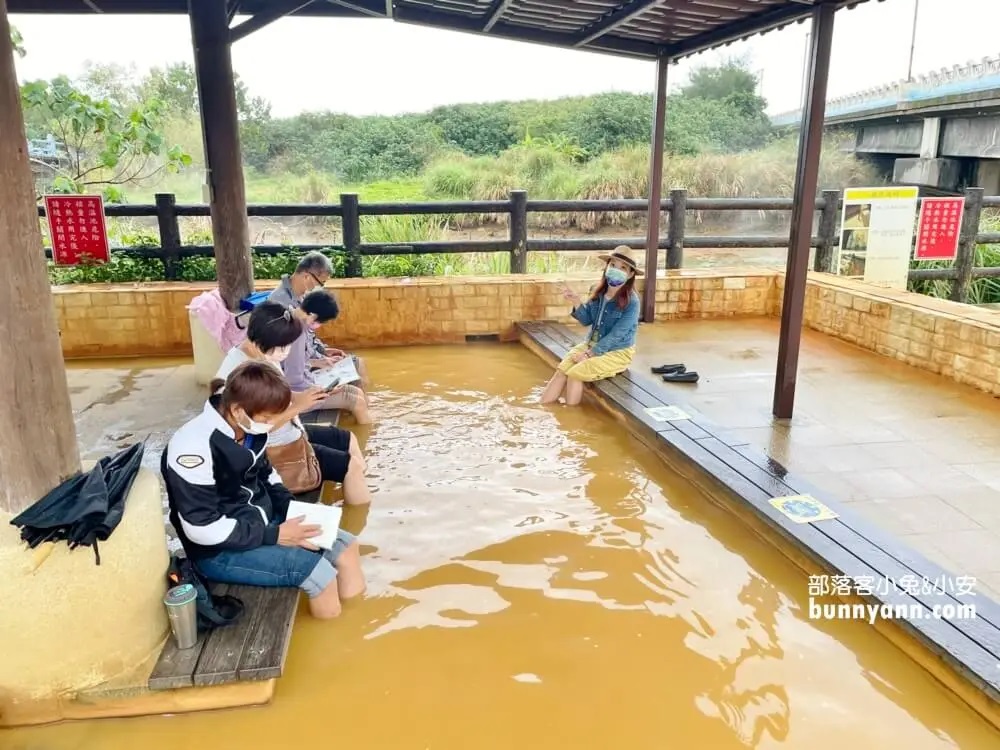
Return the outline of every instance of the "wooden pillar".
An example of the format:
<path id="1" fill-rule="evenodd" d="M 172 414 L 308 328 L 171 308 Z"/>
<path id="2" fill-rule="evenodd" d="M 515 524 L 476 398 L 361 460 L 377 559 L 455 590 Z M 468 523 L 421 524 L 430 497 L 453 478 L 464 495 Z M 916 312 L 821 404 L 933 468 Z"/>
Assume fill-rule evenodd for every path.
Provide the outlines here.
<path id="1" fill-rule="evenodd" d="M 647 230 L 645 260 L 645 279 L 642 303 L 642 321 L 653 322 L 655 318 L 655 296 L 661 212 L 661 203 L 666 107 L 667 77 L 670 60 L 666 57 L 657 59 L 656 86 L 654 96 L 654 107 L 651 140 L 647 218 Z"/>
<path id="2" fill-rule="evenodd" d="M 210 197 L 213 240 L 220 293 L 231 310 L 238 310 L 239 300 L 253 291 L 253 277 L 237 109 L 231 54 L 226 0 L 189 0 L 189 8 L 208 184 Z"/>
<path id="3" fill-rule="evenodd" d="M 15 514 L 28 507 L 80 468 L 75 428 L 38 219 L 35 186 L 30 166 L 5 0 L 0 0 L 0 268 L 0 385 L 0 510 Z"/>
<path id="4" fill-rule="evenodd" d="M 773 405 L 773 416 L 782 419 L 791 419 L 793 412 L 810 251 L 818 178 L 835 8 L 832 4 L 826 3 L 813 8 L 811 39 L 807 71 L 805 102 L 800 131 L 789 246 L 787 257 Z"/>

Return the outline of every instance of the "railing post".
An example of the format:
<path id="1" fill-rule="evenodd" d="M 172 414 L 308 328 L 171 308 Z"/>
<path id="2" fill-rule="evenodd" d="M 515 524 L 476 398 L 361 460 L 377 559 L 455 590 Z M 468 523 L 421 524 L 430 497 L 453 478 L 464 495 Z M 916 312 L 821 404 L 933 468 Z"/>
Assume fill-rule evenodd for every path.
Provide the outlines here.
<path id="1" fill-rule="evenodd" d="M 984 193 L 984 188 L 968 188 L 965 192 L 965 201 L 959 243 L 954 266 L 956 273 L 950 300 L 963 303 L 967 301 L 973 278 L 977 247 L 976 238 L 978 234 Z"/>
<path id="2" fill-rule="evenodd" d="M 357 278 L 363 275 L 362 259 L 360 250 L 361 238 L 358 194 L 341 194 L 342 225 L 343 242 L 347 256 L 346 267 L 346 277 L 351 278 Z"/>
<path id="3" fill-rule="evenodd" d="M 836 259 L 835 249 L 839 246 L 837 231 L 841 194 L 839 190 L 823 190 L 822 194 L 824 206 L 821 212 L 818 227 L 818 234 L 819 244 L 815 251 L 813 270 L 817 272 L 836 273 L 834 266 Z"/>
<path id="4" fill-rule="evenodd" d="M 515 274 L 523 274 L 527 272 L 527 192 L 522 190 L 515 190 L 510 192 L 511 213 L 510 220 L 510 273 Z"/>
<path id="5" fill-rule="evenodd" d="M 687 191 L 683 189 L 672 189 L 670 195 L 671 204 L 669 212 L 667 269 L 682 269 L 686 219 L 686 207 Z"/>
<path id="6" fill-rule="evenodd" d="M 181 247 L 181 240 L 176 210 L 176 195 L 159 193 L 154 196 L 162 256 L 164 267 L 164 278 L 168 281 L 175 281 L 178 277 L 179 252 Z"/>

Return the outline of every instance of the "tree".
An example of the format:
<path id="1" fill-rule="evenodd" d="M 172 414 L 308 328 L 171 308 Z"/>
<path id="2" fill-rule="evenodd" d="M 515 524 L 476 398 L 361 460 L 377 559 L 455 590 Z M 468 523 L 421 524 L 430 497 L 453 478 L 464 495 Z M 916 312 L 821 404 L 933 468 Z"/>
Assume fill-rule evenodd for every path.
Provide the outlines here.
<path id="1" fill-rule="evenodd" d="M 740 59 L 731 59 L 718 66 L 703 66 L 691 72 L 688 82 L 677 95 L 670 97 L 667 108 L 668 125 L 667 142 L 671 150 L 679 153 L 694 154 L 704 151 L 734 152 L 760 148 L 771 138 L 771 125 L 766 113 L 766 100 L 757 94 L 758 79 L 748 68 L 747 61 Z"/>
<path id="2" fill-rule="evenodd" d="M 162 133 L 163 105 L 155 98 L 131 108 L 124 108 L 108 100 L 92 98 L 63 77 L 50 82 L 40 81 L 27 84 L 20 89 L 26 119 L 42 125 L 59 139 L 68 156 L 68 167 L 60 168 L 52 186 L 53 191 L 59 193 L 82 193 L 100 187 L 109 203 L 124 201 L 124 186 L 139 184 L 164 170 L 177 171 L 191 163 L 191 157 L 178 146 L 167 147 Z"/>
<path id="3" fill-rule="evenodd" d="M 153 98 L 162 102 L 167 112 L 188 119 L 198 115 L 199 109 L 196 74 L 192 64 L 185 62 L 167 64 L 164 68 L 154 67 L 136 88 L 139 100 Z M 238 117 L 241 123 L 265 121 L 270 118 L 270 104 L 265 98 L 252 96 L 246 84 L 240 78 L 239 74 L 234 74 Z"/>
<path id="4" fill-rule="evenodd" d="M 637 143 L 649 143 L 652 119 L 651 97 L 624 93 L 607 93 L 590 97 L 587 105 L 569 124 L 569 136 L 574 140 L 591 156 Z"/>
<path id="5" fill-rule="evenodd" d="M 718 100 L 724 100 L 735 94 L 748 94 L 756 97 L 758 82 L 756 75 L 749 71 L 746 60 L 739 58 L 732 58 L 717 66 L 701 66 L 690 72 L 687 84 L 682 87 L 680 93 L 685 97 Z"/>
<path id="6" fill-rule="evenodd" d="M 87 61 L 84 64 L 84 72 L 76 82 L 80 90 L 98 100 L 105 100 L 118 108 L 130 108 L 139 104 L 143 98 L 138 92 L 136 83 L 137 73 L 134 65 L 124 66 L 117 63 L 104 64 Z"/>
<path id="7" fill-rule="evenodd" d="M 509 148 L 517 142 L 516 130 L 508 106 L 501 104 L 473 105 L 460 104 L 435 108 L 429 115 L 430 121 L 439 129 L 444 142 L 459 149 L 468 155 L 496 155 Z"/>

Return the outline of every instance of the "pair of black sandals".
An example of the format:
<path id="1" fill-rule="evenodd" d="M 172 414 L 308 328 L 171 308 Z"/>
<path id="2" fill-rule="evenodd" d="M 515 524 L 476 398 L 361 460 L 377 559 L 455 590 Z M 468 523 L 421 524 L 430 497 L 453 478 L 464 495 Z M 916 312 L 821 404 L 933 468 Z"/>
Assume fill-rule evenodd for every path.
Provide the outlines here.
<path id="1" fill-rule="evenodd" d="M 670 364 L 650 368 L 653 374 L 661 375 L 664 382 L 679 383 L 694 383 L 698 381 L 700 375 L 695 371 L 687 371 L 685 364 Z"/>

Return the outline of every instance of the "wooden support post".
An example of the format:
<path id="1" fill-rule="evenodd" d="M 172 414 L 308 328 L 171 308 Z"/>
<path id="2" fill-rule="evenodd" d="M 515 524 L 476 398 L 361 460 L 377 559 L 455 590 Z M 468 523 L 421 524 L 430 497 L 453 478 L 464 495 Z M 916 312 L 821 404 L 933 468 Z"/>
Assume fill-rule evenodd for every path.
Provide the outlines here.
<path id="1" fill-rule="evenodd" d="M 840 202 L 841 194 L 839 190 L 823 190 L 824 207 L 821 212 L 818 229 L 819 245 L 816 249 L 815 253 L 813 270 L 819 272 L 835 273 L 836 251 L 839 244 L 839 239 L 837 231 L 838 220 L 840 216 Z"/>
<path id="2" fill-rule="evenodd" d="M 359 206 L 359 199 L 357 194 L 341 194 L 342 224 L 343 243 L 347 257 L 345 275 L 349 278 L 359 278 L 363 276 L 363 265 L 360 251 L 361 241 Z"/>
<path id="3" fill-rule="evenodd" d="M 646 245 L 645 252 L 645 277 L 642 304 L 642 321 L 653 322 L 655 318 L 655 294 L 660 230 L 663 158 L 664 150 L 667 77 L 670 60 L 664 56 L 657 60 L 656 82 L 653 119 L 651 137 Z"/>
<path id="4" fill-rule="evenodd" d="M 511 208 L 510 231 L 511 250 L 510 255 L 510 272 L 514 274 L 527 274 L 527 191 L 517 190 L 510 193 Z"/>
<path id="5" fill-rule="evenodd" d="M 977 247 L 976 238 L 978 234 L 984 194 L 984 188 L 970 188 L 965 191 L 965 201 L 961 227 L 959 244 L 954 265 L 956 273 L 951 292 L 950 299 L 957 302 L 967 303 L 970 289 L 973 279 L 973 272 L 976 262 Z"/>
<path id="6" fill-rule="evenodd" d="M 230 310 L 237 311 L 241 299 L 253 291 L 254 285 L 234 78 L 232 66 L 226 0 L 189 0 L 189 15 L 191 24 L 208 185 L 210 193 L 212 227 L 219 291 Z"/>
<path id="7" fill-rule="evenodd" d="M 178 279 L 178 264 L 181 241 L 176 211 L 176 196 L 172 194 L 165 194 L 157 193 L 155 197 L 155 202 L 161 249 L 163 250 L 164 278 L 168 281 L 174 281 Z"/>
<path id="8" fill-rule="evenodd" d="M 669 244 L 667 258 L 667 269 L 682 269 L 683 261 L 684 242 L 686 223 L 686 207 L 687 191 L 683 189 L 672 189 L 671 194 L 671 204 L 669 214 L 669 232 L 668 236 Z"/>
<path id="9" fill-rule="evenodd" d="M 788 254 L 787 256 L 773 404 L 773 415 L 780 419 L 790 419 L 793 413 L 799 354 L 804 316 L 804 308 L 823 130 L 827 84 L 835 11 L 834 4 L 824 3 L 813 8 L 811 40 L 807 72 L 806 100 L 801 123 Z"/>
<path id="10" fill-rule="evenodd" d="M 27 151 L 27 144 L 5 0 L 0 0 L 0 263 L 3 269 L 0 279 L 0 409 L 0 511 L 16 514 L 33 504 L 62 481 L 81 469 L 75 428 L 39 224 L 34 182 Z"/>

